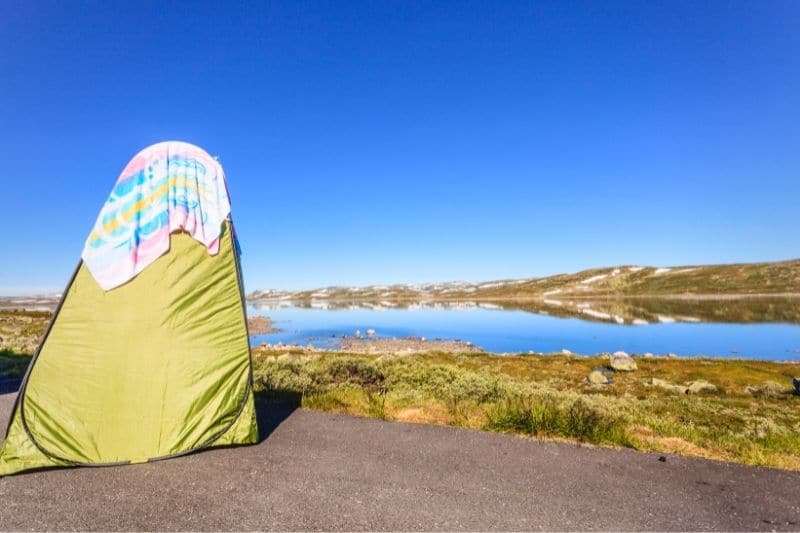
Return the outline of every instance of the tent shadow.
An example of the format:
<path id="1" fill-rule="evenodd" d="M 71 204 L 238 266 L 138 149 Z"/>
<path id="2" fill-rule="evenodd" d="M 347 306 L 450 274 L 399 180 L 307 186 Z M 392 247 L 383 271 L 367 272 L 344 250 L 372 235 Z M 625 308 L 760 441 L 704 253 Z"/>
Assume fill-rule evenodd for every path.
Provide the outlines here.
<path id="1" fill-rule="evenodd" d="M 272 391 L 269 393 L 256 393 L 255 403 L 256 415 L 259 433 L 259 444 L 267 439 L 280 425 L 285 420 L 301 405 L 302 394 L 291 391 Z"/>
<path id="2" fill-rule="evenodd" d="M 0 375 L 0 394 L 9 394 L 18 392 L 19 388 L 20 388 L 22 379 L 20 378 L 6 378 Z"/>

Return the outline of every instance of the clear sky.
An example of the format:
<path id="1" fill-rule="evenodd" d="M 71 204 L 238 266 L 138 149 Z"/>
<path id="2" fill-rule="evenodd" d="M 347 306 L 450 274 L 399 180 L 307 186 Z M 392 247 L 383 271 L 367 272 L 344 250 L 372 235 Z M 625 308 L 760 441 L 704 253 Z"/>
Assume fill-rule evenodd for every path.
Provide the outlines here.
<path id="1" fill-rule="evenodd" d="M 157 141 L 178 139 L 194 143 L 220 157 L 229 179 L 247 289 L 526 277 L 618 264 L 664 265 L 773 260 L 800 257 L 800 2 L 550 2 L 253 2 L 250 6 L 229 2 L 17 2 L 0 3 L 0 154 L 2 162 L 0 294 L 63 289 L 99 210 L 124 164 L 140 149 Z"/>

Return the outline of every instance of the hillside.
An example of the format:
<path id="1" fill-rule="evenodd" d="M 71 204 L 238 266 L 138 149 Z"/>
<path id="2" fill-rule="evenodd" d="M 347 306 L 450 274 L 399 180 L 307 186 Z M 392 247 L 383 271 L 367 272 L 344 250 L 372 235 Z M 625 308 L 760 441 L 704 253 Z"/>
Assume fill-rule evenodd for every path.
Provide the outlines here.
<path id="1" fill-rule="evenodd" d="M 580 298 L 627 296 L 711 296 L 800 294 L 800 259 L 787 261 L 763 263 L 668 267 L 623 266 L 592 269 L 572 274 L 563 274 L 540 278 L 492 281 L 479 283 L 461 282 L 416 284 L 403 284 L 357 287 L 329 287 L 305 291 L 259 290 L 248 295 L 248 300 L 286 300 L 299 301 L 322 300 L 400 301 L 435 300 L 486 300 Z"/>

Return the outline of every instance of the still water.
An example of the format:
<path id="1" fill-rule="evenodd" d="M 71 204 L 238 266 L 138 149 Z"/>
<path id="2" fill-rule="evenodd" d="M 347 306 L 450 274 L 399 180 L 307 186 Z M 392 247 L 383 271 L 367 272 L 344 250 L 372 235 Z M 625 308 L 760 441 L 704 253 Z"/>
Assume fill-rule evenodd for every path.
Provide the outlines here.
<path id="1" fill-rule="evenodd" d="M 311 345 L 322 348 L 337 349 L 340 336 L 353 336 L 357 330 L 363 334 L 372 329 L 377 337 L 425 337 L 429 339 L 457 339 L 470 342 L 490 352 L 556 352 L 565 349 L 584 355 L 621 350 L 631 353 L 677 354 L 684 356 L 700 355 L 793 361 L 800 361 L 800 299 L 782 302 L 757 302 L 688 304 L 641 302 L 623 305 L 618 301 L 606 305 L 595 303 L 569 306 L 559 305 L 558 310 L 532 305 L 518 306 L 484 303 L 437 303 L 415 304 L 404 307 L 388 304 L 332 304 L 328 302 L 302 305 L 279 302 L 260 302 L 249 307 L 249 314 L 269 316 L 280 332 L 253 337 L 253 344 L 268 343 Z"/>

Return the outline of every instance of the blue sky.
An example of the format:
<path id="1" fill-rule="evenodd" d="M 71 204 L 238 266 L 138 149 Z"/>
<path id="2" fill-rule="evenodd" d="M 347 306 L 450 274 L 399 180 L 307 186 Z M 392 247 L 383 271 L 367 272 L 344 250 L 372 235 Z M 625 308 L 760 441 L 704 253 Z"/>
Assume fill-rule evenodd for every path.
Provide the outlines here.
<path id="1" fill-rule="evenodd" d="M 247 288 L 306 288 L 324 285 L 527 277 L 615 264 L 685 264 L 773 260 L 800 257 L 800 31 L 800 2 L 278 2 L 236 6 L 234 2 L 19 2 L 0 6 L 0 153 L 3 173 L 0 218 L 4 231 L 0 294 L 60 290 L 67 281 L 98 212 L 124 164 L 140 149 L 159 140 L 184 139 L 219 155 L 228 175 Z"/>

